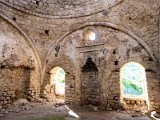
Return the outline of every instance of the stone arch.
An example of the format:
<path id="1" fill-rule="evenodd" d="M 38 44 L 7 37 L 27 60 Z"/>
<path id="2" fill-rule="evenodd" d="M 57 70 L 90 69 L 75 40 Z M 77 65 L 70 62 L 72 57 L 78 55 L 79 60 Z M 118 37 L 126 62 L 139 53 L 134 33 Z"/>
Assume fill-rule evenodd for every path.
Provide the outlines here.
<path id="1" fill-rule="evenodd" d="M 49 91 L 51 89 L 50 83 L 49 79 L 50 81 L 50 72 L 53 68 L 59 66 L 57 67 L 61 67 L 64 70 L 66 74 L 65 75 L 65 98 L 64 98 L 66 103 L 73 103 L 74 101 L 74 97 L 75 91 L 74 93 L 75 87 L 75 77 L 74 68 L 74 64 L 68 56 L 64 55 L 63 54 L 63 58 L 61 57 L 57 57 L 52 60 L 51 60 L 50 64 L 46 67 L 46 72 L 44 73 L 46 73 L 44 78 L 45 78 L 42 84 L 42 90 L 41 95 L 49 100 L 54 101 L 55 99 L 55 95 Z M 62 59 L 64 60 L 61 60 Z"/>
<path id="2" fill-rule="evenodd" d="M 118 31 L 118 32 L 122 32 L 125 36 L 126 35 L 133 39 L 132 40 L 133 43 L 137 43 L 138 46 L 141 46 L 141 49 L 144 49 L 145 53 L 144 54 L 151 59 L 150 62 L 152 62 L 152 67 L 155 71 L 155 65 L 156 61 L 154 57 L 153 53 L 148 45 L 141 39 L 133 33 L 126 29 L 127 28 L 120 27 L 116 25 L 109 23 L 101 23 L 93 22 L 92 24 L 90 23 L 83 24 L 83 25 L 76 28 L 74 28 L 69 31 L 57 41 L 56 45 L 51 48 L 50 49 L 48 52 L 48 56 L 46 56 L 46 61 L 44 61 L 44 65 L 47 64 L 46 67 L 51 65 L 48 64 L 48 60 L 52 55 L 52 57 L 54 56 L 54 60 L 61 56 L 63 56 L 63 54 L 61 51 L 60 54 L 61 55 L 55 56 L 54 55 L 55 52 L 59 50 L 60 47 L 64 40 L 65 41 L 66 39 L 66 43 L 70 43 L 67 41 L 70 41 L 69 36 L 70 35 L 75 33 L 80 30 L 83 30 L 83 28 L 93 26 L 104 27 L 111 28 Z M 109 74 L 110 80 L 108 81 L 112 81 L 112 77 L 115 76 L 114 79 L 116 80 L 116 84 L 115 85 L 117 88 L 118 91 L 119 87 L 119 67 L 120 66 L 116 65 L 115 69 L 112 70 Z M 122 59 L 122 63 L 119 62 L 121 66 L 124 61 L 134 60 L 131 57 L 128 59 L 124 57 L 124 59 Z M 117 90 L 113 96 L 114 98 L 116 97 L 117 102 L 119 99 L 119 93 L 118 93 L 120 90 L 117 93 Z M 108 91 L 111 93 L 111 90 L 106 88 L 105 89 L 106 94 Z M 121 103 L 120 105 L 119 102 L 114 104 L 116 104 L 116 106 L 121 107 Z M 78 84 L 80 83 L 76 78 L 76 84 Z M 107 100 L 107 96 L 108 94 L 104 95 L 106 96 L 103 98 Z M 109 107 L 114 107 L 109 104 L 108 103 Z M 103 102 L 102 104 L 106 105 L 107 104 Z M 141 60 L 140 62 L 143 64 L 143 61 Z M 50 53 L 52 49 L 52 54 L 50 54 Z M 135 56 L 134 61 L 135 60 L 137 59 Z M 100 68 L 99 68 L 97 69 L 104 70 Z M 53 49 L 55 46 L 55 50 Z M 144 64 L 148 64 L 146 63 L 144 63 Z M 44 71 L 45 73 L 47 72 L 45 71 Z M 106 79 L 102 80 L 105 81 L 105 80 Z M 154 107 L 154 105 L 151 106 Z M 47 68 L 46 70 L 48 70 Z M 110 94 L 109 95 L 110 97 Z M 150 95 L 151 97 L 151 94 Z"/>
<path id="3" fill-rule="evenodd" d="M 63 70 L 64 69 L 58 66 L 54 67 L 50 72 L 51 76 L 50 77 L 50 83 L 55 86 L 55 94 L 58 95 L 64 96 L 65 94 L 64 95 L 65 91 L 65 71 Z"/>
<path id="4" fill-rule="evenodd" d="M 118 31 L 119 32 L 121 32 L 132 38 L 134 42 L 138 43 L 145 51 L 147 55 L 148 54 L 147 56 L 151 57 L 153 66 L 153 69 L 155 69 L 157 64 L 157 62 L 153 52 L 149 46 L 140 38 L 132 32 L 129 30 L 121 26 L 116 25 L 112 23 L 106 22 L 88 22 L 83 24 L 79 26 L 78 26 L 75 28 L 70 29 L 70 31 L 66 32 L 57 42 L 54 47 L 53 45 L 49 50 L 44 62 L 44 66 L 46 63 L 46 59 L 47 61 L 49 57 L 51 54 L 51 50 L 54 55 L 53 51 L 56 52 L 57 52 L 57 48 L 61 48 L 60 47 L 64 40 L 65 41 L 67 37 L 72 34 L 78 31 L 79 30 L 81 30 L 85 28 L 85 27 L 96 26 L 111 28 Z M 116 75 L 116 78 L 117 82 L 116 86 L 119 86 L 119 78 L 118 80 L 119 74 L 119 69 L 115 70 L 115 71 L 110 73 L 112 76 L 112 74 Z M 149 98 L 152 98 L 150 97 L 154 94 L 150 94 Z M 145 65 L 144 66 L 141 60 L 140 62 L 144 67 Z M 116 104 L 119 105 L 120 108 L 121 105 L 120 106 L 119 103 Z M 153 108 L 154 106 L 155 105 L 150 106 Z M 67 39 L 68 40 L 67 42 L 71 39 Z M 115 94 L 116 97 L 116 94 L 120 94 L 118 93 Z M 155 103 L 157 102 L 158 104 L 157 100 Z M 123 63 L 125 60 L 122 62 Z M 55 51 L 54 49 L 55 47 Z M 127 59 L 126 61 L 128 61 Z M 146 64 L 145 62 L 144 64 Z M 119 89 L 118 87 L 117 89 Z M 149 89 L 151 89 L 150 87 Z M 117 99 L 119 99 L 118 97 Z M 106 90 L 107 92 L 107 89 Z M 107 94 L 106 95 L 107 97 Z"/>
<path id="5" fill-rule="evenodd" d="M 42 77 L 41 73 L 42 75 L 42 70 L 41 61 L 37 50 L 33 43 L 33 42 L 21 28 L 13 21 L 1 13 L 0 12 L 0 17 L 5 20 L 15 28 L 18 30 L 18 31 L 25 39 L 26 44 L 30 47 L 33 52 L 33 54 L 34 54 L 38 64 L 38 67 L 40 75 L 40 81 L 42 81 Z"/>
<path id="6" fill-rule="evenodd" d="M 148 110 L 152 110 L 156 109 L 157 105 L 156 107 L 156 104 L 159 104 L 159 98 L 158 93 L 155 92 L 158 90 L 159 90 L 159 84 L 157 84 L 159 76 L 157 76 L 157 72 L 156 68 L 154 64 L 154 61 L 144 62 L 141 60 L 139 60 L 135 58 L 133 59 L 125 59 L 121 62 L 120 63 L 119 69 L 120 68 L 122 68 L 126 63 L 133 62 L 133 61 L 142 65 L 145 69 L 146 78 L 147 88 L 148 101 L 147 100 L 148 104 L 147 108 Z M 119 85 L 121 88 L 120 83 L 121 85 L 120 80 L 120 69 L 118 73 L 119 75 Z M 157 96 L 157 98 L 154 98 L 154 96 Z M 147 65 L 150 64 L 149 66 Z M 154 85 L 154 90 L 153 88 Z M 122 103 L 122 98 L 121 101 Z M 136 102 L 138 101 L 133 101 Z"/>
<path id="7" fill-rule="evenodd" d="M 46 60 L 50 54 L 52 50 L 55 46 L 55 48 L 58 46 L 60 46 L 60 44 L 66 37 L 75 32 L 78 30 L 82 29 L 88 26 L 100 26 L 109 27 L 113 29 L 115 29 L 119 31 L 121 31 L 126 34 L 130 36 L 135 40 L 143 47 L 144 47 L 144 48 L 151 57 L 153 59 L 155 66 L 156 66 L 158 62 L 157 61 L 153 52 L 151 49 L 144 40 L 139 37 L 131 31 L 130 30 L 126 28 L 115 24 L 110 22 L 87 22 L 83 24 L 78 26 L 79 27 L 73 28 L 67 32 L 57 41 L 56 45 L 51 47 L 48 51 L 48 52 L 46 56 L 43 63 L 45 64 Z"/>
<path id="8" fill-rule="evenodd" d="M 53 46 L 49 49 L 43 62 L 43 67 L 44 65 L 42 75 L 44 79 L 44 75 L 46 71 L 47 63 L 48 59 L 51 54 L 51 50 L 52 52 L 54 48 L 56 50 L 53 52 L 57 52 L 56 54 L 58 54 L 57 50 L 57 48 L 60 48 L 61 42 L 65 40 L 65 38 L 72 34 L 73 33 L 86 27 L 93 26 L 97 26 L 108 27 L 118 31 L 120 31 L 126 34 L 132 38 L 144 48 L 152 59 L 154 63 L 154 67 L 156 68 L 157 64 L 156 58 L 155 58 L 154 54 L 151 49 L 144 41 L 144 40 L 139 37 L 131 31 L 127 29 L 124 27 L 108 22 L 87 22 L 85 23 L 80 25 L 75 27 L 76 28 L 72 28 L 67 32 L 59 39 L 57 41 L 54 46 Z"/>
<path id="9" fill-rule="evenodd" d="M 120 71 L 120 83 L 121 101 L 122 103 L 126 102 L 126 107 L 128 101 L 130 102 L 134 101 L 137 105 L 141 105 L 138 103 L 146 102 L 142 105 L 147 107 L 146 108 L 148 111 L 150 108 L 148 92 L 148 86 L 147 82 L 146 73 L 145 69 L 146 69 L 144 65 L 136 61 L 130 61 L 128 62 L 127 62 L 121 66 Z M 126 78 L 126 75 L 130 75 L 128 76 Z M 124 73 L 127 72 L 128 72 L 128 74 Z M 124 84 L 122 83 L 125 82 Z M 133 73 L 135 74 L 132 74 Z M 131 90 L 128 90 L 129 89 Z"/>

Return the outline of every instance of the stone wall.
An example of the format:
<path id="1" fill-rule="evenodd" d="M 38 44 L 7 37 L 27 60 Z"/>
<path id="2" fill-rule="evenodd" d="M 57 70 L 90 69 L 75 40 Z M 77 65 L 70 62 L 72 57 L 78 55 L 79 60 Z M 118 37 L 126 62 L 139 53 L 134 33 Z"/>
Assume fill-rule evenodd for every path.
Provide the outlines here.
<path id="1" fill-rule="evenodd" d="M 98 27 L 91 26 L 89 27 L 85 27 L 86 30 L 96 30 L 97 37 L 95 41 L 86 41 L 82 38 L 85 33 L 85 29 L 78 30 L 66 37 L 60 44 L 60 49 L 57 56 L 63 56 L 64 53 L 68 55 L 74 61 L 74 65 L 78 65 L 75 69 L 77 73 L 77 78 L 75 79 L 76 85 L 77 93 L 81 93 L 81 99 L 79 104 L 87 104 L 100 105 L 107 109 L 111 108 L 114 109 L 118 109 L 122 107 L 121 102 L 120 74 L 120 70 L 122 66 L 126 63 L 131 62 L 136 62 L 141 64 L 145 67 L 147 76 L 147 80 L 148 86 L 147 86 L 149 94 L 150 106 L 151 109 L 155 108 L 159 108 L 159 99 L 157 89 L 159 89 L 159 85 L 158 76 L 154 62 L 151 54 L 147 46 L 143 46 L 139 41 L 128 35 L 123 31 L 116 30 L 111 28 L 106 25 L 106 27 L 102 27 L 101 25 Z M 94 62 L 97 67 L 98 72 L 93 74 L 98 77 L 94 77 L 94 81 L 89 78 L 94 75 L 90 73 L 84 73 L 82 69 L 86 63 L 88 58 L 92 58 Z M 150 77 L 153 75 L 155 77 Z M 92 96 L 92 92 L 94 93 Z M 154 102 L 152 101 L 154 98 Z M 133 103 L 132 101 L 130 105 Z"/>
<path id="2" fill-rule="evenodd" d="M 26 98 L 30 100 L 34 98 L 39 96 L 40 92 L 40 75 L 38 71 L 37 62 L 34 56 L 33 52 L 25 42 L 25 40 L 23 36 L 10 24 L 6 21 L 4 19 L 0 18 L 0 24 L 1 28 L 0 33 L 0 89 L 0 106 L 5 106 L 11 103 L 20 98 Z"/>
<path id="3" fill-rule="evenodd" d="M 159 7 L 160 5 L 159 0 L 111 0 L 108 1 L 104 0 L 96 1 L 98 0 L 81 0 L 74 2 L 71 0 L 64 1 L 58 0 L 53 1 L 27 0 L 0 0 L 0 16 L 7 19 L 2 19 L 1 24 L 6 24 L 8 29 L 2 29 L 0 33 L 3 42 L 4 36 L 8 31 L 12 31 L 12 33 L 7 35 L 4 43 L 12 43 L 17 52 L 12 56 L 11 53 L 5 54 L 1 51 L 1 56 L 6 55 L 6 60 L 2 57 L 1 61 L 2 65 L 7 63 L 4 61 L 13 60 L 8 62 L 7 67 L 10 62 L 12 67 L 8 67 L 7 69 L 13 69 L 25 71 L 26 68 L 29 68 L 28 72 L 31 74 L 29 79 L 31 88 L 35 88 L 35 91 L 38 91 L 41 84 L 41 96 L 50 99 L 55 99 L 50 86 L 50 70 L 54 67 L 59 66 L 63 68 L 67 74 L 66 75 L 66 97 L 65 99 L 66 103 L 83 104 L 86 99 L 88 99 L 86 93 L 83 92 L 82 86 L 92 85 L 88 87 L 90 92 L 93 84 L 87 84 L 90 82 L 83 82 L 85 74 L 82 72 L 82 68 L 85 64 L 88 57 L 92 58 L 98 70 L 96 78 L 99 84 L 98 92 L 93 99 L 99 100 L 100 105 L 107 109 L 108 108 L 118 109 L 121 105 L 120 78 L 120 68 L 126 63 L 132 61 L 140 63 L 146 68 L 146 73 L 148 86 L 148 91 L 151 109 L 159 109 L 160 103 L 159 104 L 160 96 L 158 92 L 160 88 L 158 62 L 160 62 L 159 55 L 159 22 Z M 96 34 L 96 42 L 85 41 L 84 36 L 85 32 L 92 29 Z M 25 74 L 20 76 L 23 82 Z M 22 36 L 22 32 L 24 37 L 20 38 L 17 36 Z M 0 47 L 5 49 L 6 45 Z M 134 103 L 127 100 L 127 103 Z M 12 51 L 11 47 L 7 51 Z M 14 25 L 10 25 L 9 21 Z"/>
<path id="4" fill-rule="evenodd" d="M 48 59 L 48 64 L 46 70 L 47 68 L 47 74 L 45 74 L 43 83 L 42 84 L 42 91 L 43 91 L 41 96 L 45 98 L 50 101 L 55 101 L 55 92 L 51 90 L 52 88 L 50 81 L 50 73 L 51 75 L 50 71 L 55 67 L 61 67 L 65 72 L 66 73 L 65 78 L 65 103 L 74 104 L 72 103 L 76 104 L 79 99 L 75 97 L 76 93 L 75 92 L 75 82 L 76 84 L 75 77 L 76 79 L 75 74 L 75 70 L 74 72 L 75 66 L 74 64 L 69 57 L 65 56 L 65 54 L 62 54 L 62 55 L 55 58 L 55 56 L 53 57 L 50 56 L 49 61 Z"/>
<path id="5" fill-rule="evenodd" d="M 1 95 L 0 100 L 1 101 L 0 104 L 2 106 L 7 106 L 12 103 L 16 100 L 21 98 L 25 98 L 31 100 L 32 98 L 32 96 L 36 96 L 36 94 L 34 94 L 34 88 L 30 88 L 30 74 L 31 70 L 29 68 L 21 67 L 14 68 L 6 66 L 3 69 L 1 66 L 1 75 L 0 79 L 1 83 L 0 88 L 1 86 L 0 97 Z"/>

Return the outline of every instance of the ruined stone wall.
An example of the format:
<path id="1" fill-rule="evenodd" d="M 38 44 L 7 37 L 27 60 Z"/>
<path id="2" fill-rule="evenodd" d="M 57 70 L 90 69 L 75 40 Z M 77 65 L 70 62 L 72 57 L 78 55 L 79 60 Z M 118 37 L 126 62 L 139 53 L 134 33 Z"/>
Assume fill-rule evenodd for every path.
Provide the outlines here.
<path id="1" fill-rule="evenodd" d="M 114 108 L 120 104 L 120 80 L 119 76 L 120 68 L 127 62 L 133 61 L 141 63 L 146 69 L 149 94 L 150 104 L 151 102 L 151 108 L 158 108 L 160 103 L 158 102 L 160 97 L 157 91 L 159 91 L 159 80 L 158 76 L 157 63 L 159 61 L 159 41 L 158 37 L 159 31 L 158 23 L 159 17 L 159 0 L 112 0 L 108 1 L 104 0 L 96 1 L 98 0 L 80 0 L 76 2 L 71 0 L 63 1 L 59 0 L 51 1 L 43 1 L 35 0 L 31 1 L 27 0 L 13 0 L 15 1 L 0 0 L 0 15 L 6 17 L 18 26 L 26 35 L 31 41 L 31 46 L 34 46 L 34 51 L 36 51 L 40 60 L 38 66 L 34 65 L 29 65 L 37 69 L 41 65 L 39 73 L 43 76 L 37 81 L 41 81 L 42 89 L 42 96 L 50 96 L 50 88 L 45 88 L 49 83 L 50 71 L 53 67 L 58 66 L 62 67 L 67 74 L 66 79 L 67 83 L 66 87 L 66 102 L 71 103 L 82 104 L 83 94 L 81 89 L 82 85 L 83 72 L 82 74 L 81 69 L 85 63 L 87 58 L 91 57 L 98 68 L 98 78 L 100 85 L 99 92 L 100 90 L 100 95 L 96 98 L 92 98 L 100 100 L 100 104 L 106 108 Z M 96 32 L 96 41 L 93 45 L 90 42 L 88 47 L 84 47 L 89 43 L 84 43 L 84 33 L 88 28 Z M 17 63 L 29 66 L 26 62 L 22 61 Z M 31 48 L 24 48 L 28 51 Z M 20 55 L 23 54 L 19 52 L 16 54 Z M 37 58 L 36 54 L 32 55 Z M 38 64 L 37 62 L 32 64 Z"/>
<path id="2" fill-rule="evenodd" d="M 29 79 L 30 75 L 30 71 L 24 68 L 10 68 L 4 67 L 6 68 L 1 68 L 1 80 L 0 78 L 1 84 L 1 93 L 0 91 L 1 99 L 0 97 L 1 101 L 1 105 L 4 106 L 11 104 L 11 103 L 20 98 L 28 98 L 29 89 L 30 83 Z"/>
<path id="3" fill-rule="evenodd" d="M 4 19 L 0 18 L 0 27 L 1 25 L 0 34 L 0 89 L 0 106 L 6 106 L 11 103 L 20 98 L 26 98 L 31 100 L 33 95 L 34 96 L 35 96 L 39 95 L 40 83 L 39 70 L 38 72 L 37 62 L 34 56 L 33 52 L 25 42 L 26 42 L 24 37 L 10 24 L 6 21 Z"/>
<path id="4" fill-rule="evenodd" d="M 52 56 L 48 57 L 52 60 L 47 62 L 49 63 L 48 64 L 46 73 L 48 73 L 44 76 L 44 80 L 42 84 L 42 91 L 43 91 L 41 95 L 43 97 L 50 101 L 55 101 L 55 93 L 54 88 L 52 92 L 52 86 L 50 82 L 50 73 L 51 75 L 50 71 L 55 67 L 61 67 L 65 72 L 66 73 L 65 78 L 65 103 L 67 103 L 71 104 L 76 103 L 75 98 L 76 100 L 75 95 L 75 81 L 76 83 L 75 78 L 76 78 L 75 75 L 75 70 L 74 72 L 75 67 L 74 63 L 72 61 L 69 57 L 64 54 L 64 50 L 62 54 L 63 55 L 57 56 L 59 57 Z"/>
<path id="5" fill-rule="evenodd" d="M 74 17 L 74 16 L 69 19 L 67 19 L 71 17 L 67 16 L 69 17 L 65 19 L 54 19 L 53 15 L 51 19 L 49 14 L 48 16 L 44 16 L 47 14 L 45 14 L 44 13 L 42 17 L 38 17 L 40 13 L 36 13 L 36 15 L 32 15 L 27 13 L 28 12 L 22 12 L 18 10 L 14 9 L 8 5 L 9 6 L 2 4 L 5 2 L 1 2 L 1 13 L 5 13 L 3 14 L 7 16 L 12 20 L 13 19 L 28 35 L 33 41 L 39 52 L 40 56 L 40 57 L 44 58 L 48 50 L 47 48 L 49 48 L 54 45 L 54 41 L 58 40 L 63 35 L 67 32 L 74 29 L 79 26 L 79 27 L 90 22 L 110 22 L 124 27 L 130 30 L 139 36 L 145 41 L 152 47 L 155 54 L 157 54 L 158 32 L 157 23 L 158 25 L 158 9 L 159 3 L 157 0 L 147 1 L 138 0 L 134 1 L 128 0 L 123 0 L 125 1 L 121 2 L 113 7 L 110 7 L 110 9 L 104 9 L 104 11 L 99 13 L 95 14 L 89 16 L 83 17 Z M 75 11 L 73 9 L 73 14 L 76 15 Z M 44 9 L 40 10 L 44 12 Z M 82 11 L 77 11 L 80 12 Z M 83 14 L 85 13 L 84 11 Z"/>
<path id="6" fill-rule="evenodd" d="M 150 105 L 151 109 L 155 108 L 159 109 L 159 97 L 158 92 L 160 85 L 159 86 L 158 75 L 156 69 L 155 64 L 149 51 L 146 46 L 143 46 L 138 40 L 127 34 L 123 31 L 113 29 L 106 25 L 106 27 L 103 26 L 95 27 L 94 26 L 86 27 L 68 35 L 60 44 L 61 48 L 58 53 L 58 56 L 63 56 L 64 53 L 68 55 L 74 62 L 74 65 L 76 65 L 75 72 L 77 73 L 75 81 L 75 90 L 76 88 L 75 94 L 80 93 L 80 99 L 79 103 L 84 105 L 88 105 L 90 104 L 98 106 L 102 109 L 118 109 L 122 107 L 121 103 L 120 72 L 121 67 L 126 63 L 131 62 L 136 62 L 141 64 L 145 67 L 147 79 L 147 85 L 149 97 Z M 82 68 L 84 67 L 88 58 L 92 58 L 93 62 L 97 66 L 98 72 L 89 73 L 83 72 Z M 83 35 L 85 34 L 85 30 L 91 30 L 95 30 L 97 36 L 95 41 L 85 41 Z M 140 104 L 136 99 L 134 100 L 127 99 L 125 102 L 126 106 L 134 108 L 134 106 L 146 106 L 143 100 Z M 89 66 L 91 70 L 93 66 Z"/>

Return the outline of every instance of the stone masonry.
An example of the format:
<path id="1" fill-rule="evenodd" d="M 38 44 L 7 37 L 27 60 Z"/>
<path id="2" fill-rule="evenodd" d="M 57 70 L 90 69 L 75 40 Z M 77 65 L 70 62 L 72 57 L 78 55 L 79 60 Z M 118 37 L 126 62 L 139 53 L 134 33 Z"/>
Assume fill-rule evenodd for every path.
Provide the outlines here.
<path id="1" fill-rule="evenodd" d="M 149 106 L 149 110 L 156 110 L 160 109 L 160 40 L 160 4 L 159 0 L 77 0 L 79 1 L 71 0 L 0 0 L 0 106 L 5 108 L 19 98 L 25 98 L 29 100 L 35 100 L 41 97 L 50 101 L 54 101 L 56 99 L 54 89 L 50 82 L 50 72 L 53 68 L 58 66 L 63 68 L 66 74 L 65 79 L 65 103 L 80 105 L 93 105 L 103 109 L 139 108 L 146 107 L 146 100 L 128 99 L 123 99 L 121 93 L 121 84 L 120 79 L 121 67 L 128 62 L 137 62 L 144 66 L 146 74 L 147 88 L 148 96 L 150 105 Z M 92 31 L 97 35 L 94 41 L 89 40 L 87 36 L 88 31 Z"/>

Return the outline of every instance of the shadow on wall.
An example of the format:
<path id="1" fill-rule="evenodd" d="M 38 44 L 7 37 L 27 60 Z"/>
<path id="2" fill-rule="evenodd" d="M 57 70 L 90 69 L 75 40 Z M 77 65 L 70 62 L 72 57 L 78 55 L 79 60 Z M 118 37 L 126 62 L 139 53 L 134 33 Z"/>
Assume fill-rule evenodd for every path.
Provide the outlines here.
<path id="1" fill-rule="evenodd" d="M 3 98 L 4 99 L 0 99 L 1 106 L 6 106 L 7 104 L 11 104 L 16 100 L 21 98 L 25 98 L 29 100 L 31 100 L 32 95 L 33 95 L 31 90 L 30 89 L 30 83 L 31 71 L 34 70 L 30 68 L 25 66 L 14 67 L 14 66 L 1 65 L 0 74 L 0 92 L 1 98 Z"/>
<path id="2" fill-rule="evenodd" d="M 28 98 L 26 99 L 31 100 L 31 93 L 30 95 L 31 92 L 29 88 L 30 88 L 30 84 L 31 70 L 29 67 L 25 67 L 23 68 L 22 69 L 23 73 L 22 78 L 22 86 L 21 87 L 23 88 L 19 89 L 16 89 L 15 91 L 16 99 L 23 98 Z"/>
<path id="3" fill-rule="evenodd" d="M 85 64 L 82 68 L 82 76 L 81 91 L 82 94 L 81 99 L 82 105 L 93 105 L 97 106 L 101 105 L 100 96 L 100 81 L 98 79 L 98 70 L 95 63 L 93 62 L 91 57 L 90 57 L 88 58 L 87 59 Z"/>

